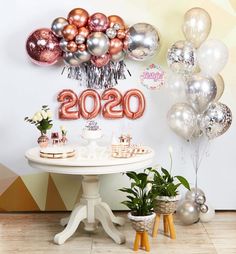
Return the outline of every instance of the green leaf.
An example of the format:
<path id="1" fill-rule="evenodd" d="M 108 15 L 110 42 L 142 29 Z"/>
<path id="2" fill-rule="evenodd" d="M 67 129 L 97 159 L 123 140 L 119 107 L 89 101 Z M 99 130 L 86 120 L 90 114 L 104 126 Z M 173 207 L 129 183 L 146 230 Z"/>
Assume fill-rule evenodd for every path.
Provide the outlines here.
<path id="1" fill-rule="evenodd" d="M 165 176 L 170 177 L 170 175 L 168 171 L 166 169 L 162 168 L 161 169 L 161 170 Z"/>
<path id="2" fill-rule="evenodd" d="M 187 180 L 185 180 L 187 179 L 181 176 L 175 176 L 183 186 L 189 190 L 190 190 L 190 186 Z"/>

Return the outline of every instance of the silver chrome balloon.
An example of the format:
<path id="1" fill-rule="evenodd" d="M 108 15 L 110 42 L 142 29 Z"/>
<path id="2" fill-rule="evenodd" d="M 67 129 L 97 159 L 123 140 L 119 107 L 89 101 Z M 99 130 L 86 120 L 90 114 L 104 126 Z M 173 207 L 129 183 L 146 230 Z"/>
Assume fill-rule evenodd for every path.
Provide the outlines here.
<path id="1" fill-rule="evenodd" d="M 113 25 L 113 27 L 115 30 L 119 30 L 120 29 L 120 25 L 117 23 Z"/>
<path id="2" fill-rule="evenodd" d="M 77 67 L 82 63 L 76 58 L 75 58 L 74 54 L 69 52 L 70 53 L 65 52 L 67 53 L 64 53 L 63 57 L 65 64 L 70 66 Z"/>
<path id="3" fill-rule="evenodd" d="M 55 19 L 52 24 L 51 27 L 52 32 L 58 37 L 63 37 L 62 32 L 63 28 L 67 25 L 68 25 L 68 21 L 66 19 L 62 17 L 59 17 Z"/>
<path id="4" fill-rule="evenodd" d="M 197 113 L 202 113 L 206 110 L 209 105 L 209 103 L 213 101 L 215 99 L 217 92 L 217 88 L 215 82 L 212 78 L 208 77 L 202 76 L 202 74 L 195 74 L 187 81 L 186 90 L 186 95 L 187 99 L 191 106 L 195 109 Z"/>
<path id="5" fill-rule="evenodd" d="M 91 58 L 91 54 L 87 51 L 86 50 L 82 51 L 79 50 L 75 52 L 74 55 L 75 58 L 80 61 L 80 63 L 86 62 L 90 60 Z"/>
<path id="6" fill-rule="evenodd" d="M 129 28 L 124 44 L 126 45 L 127 49 L 127 53 L 128 57 L 134 60 L 140 61 L 144 61 L 155 55 L 155 53 L 159 50 L 160 46 L 160 37 L 158 32 L 152 25 L 144 23 L 137 23 Z"/>
<path id="7" fill-rule="evenodd" d="M 68 47 L 67 49 L 68 42 L 63 38 L 62 38 L 59 43 L 60 48 L 65 52 L 69 52 Z"/>
<path id="8" fill-rule="evenodd" d="M 208 206 L 204 204 L 200 205 L 200 212 L 203 213 L 207 213 L 208 209 Z"/>
<path id="9" fill-rule="evenodd" d="M 118 62 L 124 60 L 126 53 L 124 51 L 120 51 L 120 52 L 111 56 L 111 60 L 114 62 Z"/>
<path id="10" fill-rule="evenodd" d="M 188 140 L 191 138 L 197 126 L 197 117 L 195 111 L 193 110 L 191 106 L 185 103 L 177 103 L 172 106 L 167 115 L 167 119 L 169 127 L 178 135 Z"/>
<path id="11" fill-rule="evenodd" d="M 108 28 L 106 31 L 106 35 L 111 39 L 115 38 L 117 34 L 116 30 L 113 28 Z"/>
<path id="12" fill-rule="evenodd" d="M 167 56 L 167 63 L 169 67 L 173 72 L 183 74 L 188 74 L 193 73 L 197 66 L 197 60 L 196 51 L 192 44 L 186 41 L 176 41 L 178 42 L 174 43 L 168 51 Z"/>
<path id="13" fill-rule="evenodd" d="M 201 128 L 208 138 L 211 139 L 215 138 L 225 133 L 229 128 L 232 122 L 232 113 L 229 107 L 228 107 L 224 104 L 217 102 L 216 103 L 212 103 L 209 107 L 206 112 L 204 112 L 201 122 Z"/>
<path id="14" fill-rule="evenodd" d="M 206 201 L 206 197 L 203 195 L 197 195 L 195 201 L 198 205 L 203 205 Z"/>
<path id="15" fill-rule="evenodd" d="M 85 42 L 86 38 L 82 35 L 80 35 L 80 34 L 76 36 L 75 39 L 76 44 L 83 44 Z"/>
<path id="16" fill-rule="evenodd" d="M 91 33 L 87 38 L 87 48 L 90 53 L 95 56 L 101 56 L 107 53 L 107 52 L 109 48 L 109 39 L 107 36 L 107 35 L 102 32 L 93 32 L 95 33 Z"/>
<path id="17" fill-rule="evenodd" d="M 199 188 L 198 187 L 196 191 L 196 188 L 191 188 L 191 190 L 186 192 L 185 197 L 185 199 L 190 200 L 194 202 L 195 202 L 197 196 L 205 196 L 205 193 Z"/>
<path id="18" fill-rule="evenodd" d="M 193 202 L 190 200 L 184 200 L 182 204 L 178 207 L 177 212 L 178 217 L 182 223 L 186 225 L 190 225 L 197 222 L 199 219 L 199 209 L 195 202 Z"/>

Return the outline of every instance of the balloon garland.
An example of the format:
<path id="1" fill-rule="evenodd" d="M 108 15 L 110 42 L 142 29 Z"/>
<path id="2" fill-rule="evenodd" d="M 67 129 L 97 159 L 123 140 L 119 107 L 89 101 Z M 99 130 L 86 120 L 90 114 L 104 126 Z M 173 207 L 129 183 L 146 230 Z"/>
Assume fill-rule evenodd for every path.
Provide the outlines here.
<path id="1" fill-rule="evenodd" d="M 229 128 L 232 122 L 232 114 L 230 109 L 224 104 L 218 101 L 222 95 L 224 90 L 224 81 L 222 77 L 219 73 L 224 67 L 228 59 L 228 49 L 220 40 L 206 40 L 211 29 L 211 17 L 204 9 L 196 7 L 189 10 L 185 13 L 184 20 L 182 28 L 186 41 L 178 41 L 172 45 L 167 54 L 167 63 L 171 71 L 167 81 L 171 92 L 179 102 L 172 106 L 167 115 L 168 126 L 178 135 L 189 141 L 193 146 L 194 152 L 192 158 L 196 176 L 195 181 L 195 187 L 186 195 L 186 199 L 181 205 L 178 210 L 181 221 L 186 224 L 190 224 L 194 223 L 200 219 L 204 221 L 210 220 L 215 211 L 205 204 L 206 199 L 197 186 L 197 177 L 199 168 L 206 148 L 205 139 L 207 144 L 212 139 L 224 134 Z M 192 201 L 187 197 L 191 194 L 193 197 Z"/>
<path id="2" fill-rule="evenodd" d="M 26 44 L 26 50 L 31 60 L 35 63 L 41 66 L 46 66 L 55 64 L 62 57 L 66 65 L 62 73 L 66 70 L 68 71 L 68 78 L 78 79 L 81 84 L 85 84 L 87 88 L 91 88 L 98 89 L 111 87 L 117 84 L 118 80 L 125 79 L 125 71 L 129 72 L 124 62 L 126 55 L 131 59 L 138 61 L 143 61 L 151 57 L 157 52 L 160 47 L 160 38 L 159 34 L 152 25 L 144 23 L 139 23 L 134 25 L 129 28 L 121 17 L 115 15 L 107 16 L 102 13 L 95 13 L 91 15 L 85 10 L 81 8 L 75 8 L 69 12 L 67 18 L 59 17 L 52 22 L 51 29 L 45 28 L 39 29 L 33 32 L 28 38 Z"/>

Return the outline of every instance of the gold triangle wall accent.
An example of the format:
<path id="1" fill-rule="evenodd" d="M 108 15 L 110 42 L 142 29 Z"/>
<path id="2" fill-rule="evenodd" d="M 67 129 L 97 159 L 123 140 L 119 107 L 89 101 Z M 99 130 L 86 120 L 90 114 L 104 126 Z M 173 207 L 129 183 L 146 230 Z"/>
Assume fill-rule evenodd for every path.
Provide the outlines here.
<path id="1" fill-rule="evenodd" d="M 52 178 L 50 174 L 49 177 L 48 182 L 47 197 L 45 210 L 48 211 L 65 211 L 66 209 L 66 207 L 56 187 L 55 183 L 54 183 Z"/>
<path id="2" fill-rule="evenodd" d="M 20 177 L 18 177 L 6 190 L 0 197 L 0 209 L 2 209 L 6 211 L 38 211 L 40 210 L 35 201 L 26 187 L 24 183 Z"/>

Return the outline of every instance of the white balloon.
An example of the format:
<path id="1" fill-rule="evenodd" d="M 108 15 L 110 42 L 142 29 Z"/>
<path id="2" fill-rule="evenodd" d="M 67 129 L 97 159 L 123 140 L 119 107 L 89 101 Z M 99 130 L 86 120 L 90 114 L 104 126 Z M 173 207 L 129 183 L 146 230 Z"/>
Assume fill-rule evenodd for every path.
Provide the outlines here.
<path id="1" fill-rule="evenodd" d="M 186 83 L 184 78 L 183 75 L 170 72 L 168 75 L 167 82 L 169 90 L 174 101 L 175 102 L 181 102 L 186 101 L 186 92 L 185 94 Z"/>
<path id="2" fill-rule="evenodd" d="M 213 40 L 208 40 L 201 45 L 197 52 L 197 56 L 199 67 L 200 67 L 202 72 L 213 77 L 217 74 L 223 69 L 227 62 L 229 53 L 228 54 L 228 49 L 224 43 L 218 40 L 215 40 L 211 39 Z"/>
<path id="3" fill-rule="evenodd" d="M 200 221 L 203 222 L 209 222 L 213 219 L 215 215 L 215 211 L 213 207 L 211 205 L 207 204 L 208 208 L 208 211 L 205 213 L 200 212 L 199 217 L 200 217 Z"/>

